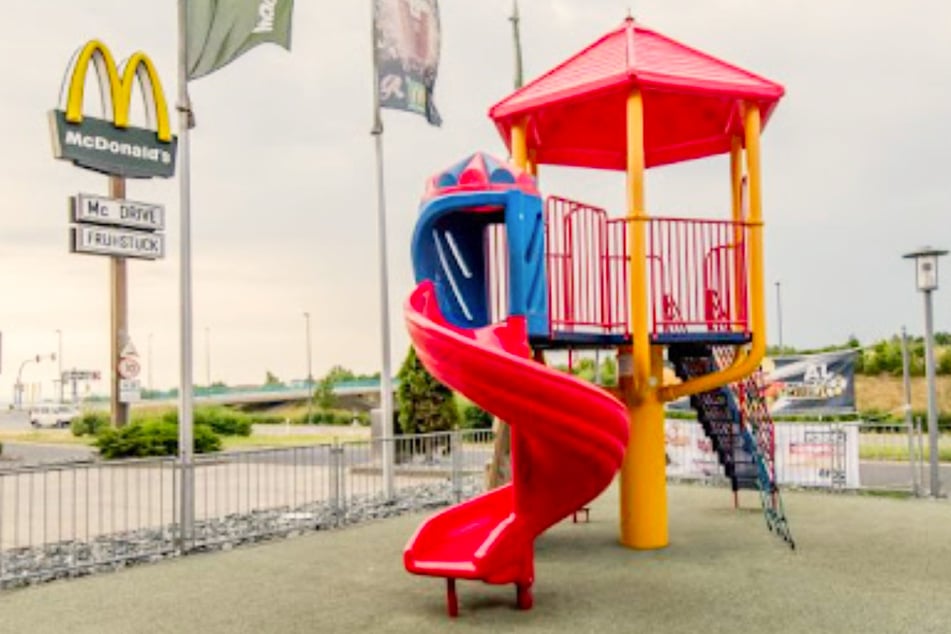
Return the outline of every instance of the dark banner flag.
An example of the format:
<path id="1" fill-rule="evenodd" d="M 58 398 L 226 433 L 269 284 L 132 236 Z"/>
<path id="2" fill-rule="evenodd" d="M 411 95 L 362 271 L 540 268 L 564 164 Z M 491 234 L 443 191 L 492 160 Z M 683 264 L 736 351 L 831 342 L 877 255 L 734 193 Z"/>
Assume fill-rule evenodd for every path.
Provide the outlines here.
<path id="1" fill-rule="evenodd" d="M 375 34 L 377 73 L 377 85 L 380 107 L 410 111 L 425 116 L 429 123 L 437 126 L 441 124 L 441 118 L 434 105 L 433 94 L 440 56 L 440 26 L 437 0 L 375 0 Z"/>
<path id="2" fill-rule="evenodd" d="M 228 64 L 255 46 L 266 43 L 274 43 L 290 51 L 291 23 L 294 0 L 190 0 L 187 4 L 186 24 L 187 38 L 187 79 L 192 80 L 208 74 Z"/>
<path id="3" fill-rule="evenodd" d="M 767 400 L 772 414 L 819 413 L 855 412 L 854 370 L 857 351 L 850 350 L 799 356 L 779 357 L 764 360 L 764 374 Z"/>

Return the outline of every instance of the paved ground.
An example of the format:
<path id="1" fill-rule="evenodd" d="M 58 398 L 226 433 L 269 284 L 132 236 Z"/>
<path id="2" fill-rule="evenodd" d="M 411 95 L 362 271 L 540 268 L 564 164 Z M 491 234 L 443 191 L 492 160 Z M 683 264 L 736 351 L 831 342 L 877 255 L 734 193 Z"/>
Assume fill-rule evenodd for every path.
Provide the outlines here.
<path id="1" fill-rule="evenodd" d="M 912 479 L 911 468 L 908 462 L 900 461 L 863 461 L 860 465 L 860 480 L 863 487 L 874 488 L 891 488 L 909 490 Z M 951 464 L 942 462 L 939 466 L 939 477 L 942 484 L 942 490 L 946 492 L 951 485 Z M 925 490 L 930 486 L 930 468 L 927 463 L 919 471 L 918 480 L 923 481 Z"/>
<path id="2" fill-rule="evenodd" d="M 951 504 L 866 497 L 792 493 L 785 498 L 800 548 L 794 554 L 765 531 L 760 513 L 750 510 L 732 511 L 727 491 L 696 486 L 670 487 L 671 547 L 659 552 L 633 552 L 616 546 L 616 492 L 610 491 L 594 505 L 590 525 L 559 524 L 537 543 L 536 606 L 530 613 L 513 610 L 513 590 L 472 583 L 460 583 L 462 610 L 457 622 L 450 624 L 444 613 L 442 584 L 438 580 L 408 576 L 402 569 L 400 551 L 421 517 L 413 516 L 217 554 L 201 555 L 80 580 L 66 581 L 0 595 L 3 632 L 200 632 L 204 633 L 383 632 L 505 631 L 536 632 L 948 632 L 951 621 L 951 539 Z"/>

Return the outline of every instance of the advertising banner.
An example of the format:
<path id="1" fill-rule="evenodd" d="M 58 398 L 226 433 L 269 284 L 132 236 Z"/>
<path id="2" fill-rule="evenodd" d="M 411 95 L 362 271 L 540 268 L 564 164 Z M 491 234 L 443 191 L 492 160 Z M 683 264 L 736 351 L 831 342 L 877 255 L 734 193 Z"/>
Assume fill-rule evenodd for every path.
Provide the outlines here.
<path id="1" fill-rule="evenodd" d="M 700 424 L 694 421 L 684 420 L 667 420 L 665 426 L 667 462 L 667 477 L 691 479 L 708 479 L 723 473 L 716 454 L 713 449 L 712 442 L 705 434 Z"/>
<path id="2" fill-rule="evenodd" d="M 433 94 L 440 56 L 440 26 L 437 0 L 375 0 L 375 34 L 377 70 L 377 85 L 380 107 L 410 111 L 423 115 L 431 125 L 440 126 L 441 118 L 433 102 Z"/>
<path id="3" fill-rule="evenodd" d="M 777 484 L 782 485 L 829 488 L 859 488 L 860 484 L 858 427 L 853 424 L 827 424 L 777 423 L 775 427 L 775 465 Z M 705 480 L 724 476 L 723 469 L 709 439 L 698 422 L 685 420 L 666 420 L 667 476 L 684 479 Z"/>
<path id="4" fill-rule="evenodd" d="M 854 377 L 856 350 L 848 350 L 809 355 L 769 358 L 765 360 L 763 366 L 767 400 L 772 414 L 796 414 L 849 413 L 855 411 L 855 398 Z"/>

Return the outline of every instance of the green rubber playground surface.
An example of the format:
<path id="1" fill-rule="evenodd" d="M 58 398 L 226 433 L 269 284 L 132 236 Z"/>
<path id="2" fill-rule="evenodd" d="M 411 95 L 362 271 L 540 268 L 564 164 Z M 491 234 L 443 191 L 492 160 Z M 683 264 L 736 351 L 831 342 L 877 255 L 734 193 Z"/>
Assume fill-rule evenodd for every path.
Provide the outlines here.
<path id="1" fill-rule="evenodd" d="M 794 553 L 766 531 L 752 494 L 743 500 L 750 510 L 733 511 L 728 491 L 696 486 L 670 486 L 671 547 L 659 552 L 634 552 L 617 546 L 616 492 L 613 488 L 593 504 L 590 524 L 561 523 L 537 542 L 535 608 L 527 613 L 514 610 L 514 589 L 460 581 L 460 617 L 452 623 L 445 615 L 443 581 L 409 576 L 402 568 L 400 551 L 421 517 L 411 516 L 220 553 L 199 555 L 83 579 L 66 581 L 0 594 L 0 632 L 190 633 L 403 632 L 686 632 L 951 632 L 951 503 L 787 492 L 785 501 L 798 548 Z"/>

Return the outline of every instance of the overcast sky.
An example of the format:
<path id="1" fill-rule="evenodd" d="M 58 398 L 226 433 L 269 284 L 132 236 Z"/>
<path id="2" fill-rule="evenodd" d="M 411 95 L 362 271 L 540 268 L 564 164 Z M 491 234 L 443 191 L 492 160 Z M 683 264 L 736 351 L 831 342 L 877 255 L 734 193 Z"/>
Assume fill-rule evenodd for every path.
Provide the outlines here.
<path id="1" fill-rule="evenodd" d="M 949 247 L 951 143 L 951 5 L 942 2 L 684 0 L 521 0 L 526 78 L 536 77 L 620 23 L 632 3 L 639 20 L 663 33 L 781 83 L 788 90 L 763 138 L 771 343 L 777 341 L 774 282 L 781 279 L 785 344 L 812 346 L 841 341 L 854 332 L 863 341 L 891 334 L 905 324 L 920 333 L 923 311 L 904 252 L 925 243 Z M 261 46 L 221 71 L 191 84 L 198 125 L 192 137 L 195 378 L 206 382 L 206 331 L 210 333 L 210 379 L 234 383 L 261 383 L 268 369 L 283 379 L 306 377 L 304 310 L 311 313 L 315 376 L 337 363 L 362 371 L 378 370 L 380 357 L 376 232 L 371 123 L 370 1 L 296 1 L 292 52 Z M 176 3 L 171 0 L 34 0 L 4 4 L 5 32 L 0 42 L 0 135 L 5 149 L 0 157 L 0 289 L 3 342 L 0 400 L 10 400 L 20 362 L 38 353 L 55 352 L 60 328 L 65 366 L 108 371 L 108 258 L 68 254 L 66 198 L 78 192 L 105 193 L 107 178 L 52 159 L 46 113 L 57 104 L 64 71 L 75 49 L 93 36 L 103 39 L 119 59 L 141 48 L 158 66 L 171 104 L 175 95 Z M 394 111 L 384 112 L 393 360 L 397 368 L 408 346 L 400 305 L 413 286 L 408 244 L 425 178 L 475 149 L 504 155 L 504 148 L 485 112 L 512 88 L 511 0 L 442 1 L 443 40 L 436 99 L 445 124 L 433 129 L 421 117 Z M 178 192 L 176 180 L 129 181 L 127 198 L 166 204 L 168 219 L 166 260 L 130 263 L 130 329 L 142 357 L 144 381 L 162 389 L 178 383 Z M 655 213 L 683 216 L 729 214 L 728 161 L 718 158 L 653 171 L 648 175 L 647 207 Z M 623 210 L 623 177 L 619 174 L 543 168 L 543 190 Z M 944 263 L 946 285 L 935 298 L 937 328 L 951 331 L 951 264 Z M 43 382 L 43 397 L 52 397 L 55 362 L 24 368 L 24 383 Z"/>

